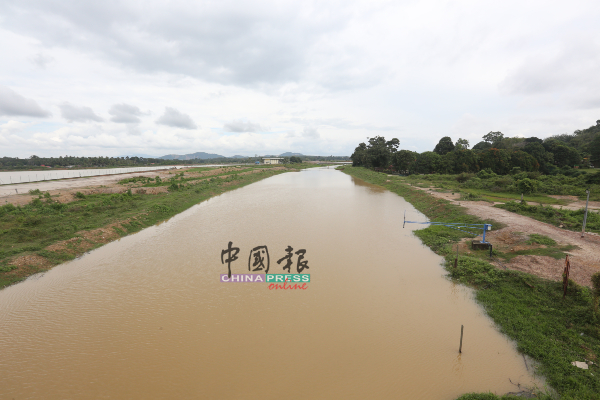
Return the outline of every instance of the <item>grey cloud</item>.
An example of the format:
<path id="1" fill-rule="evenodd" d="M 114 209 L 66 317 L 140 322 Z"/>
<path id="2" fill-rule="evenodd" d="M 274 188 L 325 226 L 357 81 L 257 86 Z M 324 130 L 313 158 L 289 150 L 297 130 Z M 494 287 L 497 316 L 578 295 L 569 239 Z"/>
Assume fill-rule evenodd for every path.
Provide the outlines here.
<path id="1" fill-rule="evenodd" d="M 315 63 L 308 50 L 315 47 L 327 33 L 338 31 L 348 24 L 350 11 L 343 8 L 312 10 L 300 2 L 279 6 L 267 3 L 243 3 L 233 0 L 225 0 L 206 6 L 193 6 L 169 2 L 148 7 L 143 3 L 109 1 L 101 2 L 23 0 L 0 6 L 0 12 L 6 16 L 2 24 L 8 29 L 34 37 L 47 46 L 71 47 L 82 51 L 101 55 L 120 64 L 142 71 L 163 71 L 188 75 L 219 83 L 247 85 L 299 81 Z"/>
<path id="2" fill-rule="evenodd" d="M 304 129 L 301 136 L 312 139 L 316 139 L 320 138 L 320 134 L 318 132 L 316 128 L 312 127 L 304 127 Z"/>
<path id="3" fill-rule="evenodd" d="M 45 69 L 54 59 L 53 57 L 45 55 L 41 53 L 38 53 L 29 60 L 35 65 L 42 69 Z"/>
<path id="4" fill-rule="evenodd" d="M 600 82 L 598 72 L 600 68 L 600 46 L 590 43 L 587 38 L 572 38 L 565 43 L 562 49 L 552 56 L 538 56 L 525 59 L 521 65 L 507 75 L 505 79 L 500 83 L 500 90 L 510 94 L 521 94 L 530 95 L 548 93 L 567 90 L 585 90 L 592 86 L 597 86 Z"/>
<path id="5" fill-rule="evenodd" d="M 63 118 L 70 122 L 74 122 L 78 121 L 80 122 L 93 121 L 100 122 L 104 120 L 94 113 L 92 109 L 88 107 L 83 106 L 79 107 L 66 103 L 59 106 Z"/>
<path id="6" fill-rule="evenodd" d="M 236 121 L 229 122 L 224 124 L 223 130 L 227 132 L 259 132 L 267 130 L 259 124 L 240 120 Z"/>
<path id="7" fill-rule="evenodd" d="M 143 115 L 138 107 L 126 104 L 116 104 L 112 106 L 108 112 L 112 116 L 111 121 L 119 123 L 139 123 L 140 121 L 139 116 Z"/>
<path id="8" fill-rule="evenodd" d="M 339 118 L 311 119 L 294 117 L 287 120 L 290 122 L 303 124 L 316 125 L 325 125 L 334 127 L 339 129 L 352 130 L 356 130 L 387 131 L 398 131 L 401 129 L 397 127 L 387 126 L 380 126 L 372 124 L 366 123 L 359 124 L 351 122 L 345 119 Z"/>
<path id="9" fill-rule="evenodd" d="M 194 122 L 189 115 L 181 113 L 181 112 L 173 108 L 169 107 L 165 107 L 165 112 L 156 122 L 163 125 L 180 128 L 187 129 L 196 129 L 197 126 Z"/>
<path id="10" fill-rule="evenodd" d="M 8 87 L 0 85 L 0 115 L 11 116 L 49 117 L 51 114 L 50 112 L 41 108 L 35 100 L 26 98 L 17 93 Z"/>

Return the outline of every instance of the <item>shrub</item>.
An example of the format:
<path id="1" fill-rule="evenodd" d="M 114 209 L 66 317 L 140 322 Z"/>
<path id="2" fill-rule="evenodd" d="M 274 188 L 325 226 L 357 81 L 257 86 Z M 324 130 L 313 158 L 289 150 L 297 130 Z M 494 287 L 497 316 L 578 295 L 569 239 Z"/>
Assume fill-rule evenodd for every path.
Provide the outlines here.
<path id="1" fill-rule="evenodd" d="M 521 193 L 527 194 L 531 194 L 537 190 L 537 181 L 533 181 L 528 178 L 520 179 L 517 183 L 517 187 Z"/>
<path id="2" fill-rule="evenodd" d="M 79 192 L 76 192 L 74 196 L 77 198 L 81 199 L 85 199 L 85 195 L 82 193 L 78 191 Z"/>
<path id="3" fill-rule="evenodd" d="M 455 178 L 458 182 L 463 183 L 476 176 L 474 175 L 476 174 L 468 173 L 464 173 L 464 172 L 456 176 L 456 178 Z"/>
<path id="4" fill-rule="evenodd" d="M 29 190 L 29 194 L 35 195 L 39 195 L 43 193 L 38 189 L 31 189 L 33 190 Z"/>
<path id="5" fill-rule="evenodd" d="M 490 168 L 485 168 L 477 173 L 477 177 L 481 179 L 488 179 L 497 176 Z"/>
<path id="6" fill-rule="evenodd" d="M 600 272 L 596 272 L 596 273 L 592 275 L 591 280 L 593 288 L 593 303 L 594 309 L 597 313 L 598 311 L 598 307 L 600 300 Z"/>
<path id="7" fill-rule="evenodd" d="M 152 206 L 152 211 L 159 213 L 166 213 L 172 211 L 171 207 L 165 205 L 161 205 L 157 204 Z"/>

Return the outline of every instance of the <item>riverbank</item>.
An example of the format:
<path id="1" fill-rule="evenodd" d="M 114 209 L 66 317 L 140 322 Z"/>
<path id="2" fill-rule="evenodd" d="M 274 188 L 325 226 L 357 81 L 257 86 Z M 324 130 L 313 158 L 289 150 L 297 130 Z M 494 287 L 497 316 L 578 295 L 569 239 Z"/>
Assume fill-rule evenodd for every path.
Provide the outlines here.
<path id="1" fill-rule="evenodd" d="M 600 370 L 597 356 L 600 352 L 600 319 L 593 311 L 591 290 L 572 281 L 566 297 L 563 301 L 562 284 L 530 274 L 498 267 L 488 262 L 488 251 L 467 251 L 464 246 L 458 261 L 457 269 L 453 267 L 457 244 L 465 242 L 468 236 L 462 232 L 441 227 L 430 227 L 414 233 L 435 252 L 445 257 L 445 267 L 451 279 L 474 288 L 475 298 L 483 307 L 501 331 L 516 342 L 518 351 L 537 361 L 536 372 L 544 377 L 553 390 L 564 399 L 600 399 Z M 380 173 L 357 167 L 341 167 L 343 172 L 367 182 L 381 186 L 403 197 L 431 220 L 449 222 L 484 223 L 478 216 L 468 214 L 467 209 L 451 202 L 434 196 Z M 493 394 L 468 394 L 462 399 L 499 399 Z M 563 252 L 558 245 L 541 245 L 533 248 L 546 252 L 552 250 Z M 540 398 L 553 398 L 549 393 L 535 388 L 534 393 Z M 587 370 L 571 365 L 575 361 L 589 362 Z M 501 251 L 494 254 L 496 258 L 504 256 Z M 515 388 L 516 393 L 522 388 Z"/>
<path id="2" fill-rule="evenodd" d="M 37 273 L 45 271 L 58 264 L 75 258 L 95 248 L 168 219 L 196 204 L 218 195 L 281 173 L 299 170 L 310 166 L 296 166 L 292 168 L 274 165 L 257 168 L 226 167 L 222 168 L 195 168 L 190 170 L 154 173 L 152 178 L 145 172 L 130 178 L 94 186 L 83 180 L 79 182 L 69 181 L 68 186 L 46 191 L 32 189 L 29 193 L 2 198 L 4 204 L 0 208 L 0 289 Z"/>

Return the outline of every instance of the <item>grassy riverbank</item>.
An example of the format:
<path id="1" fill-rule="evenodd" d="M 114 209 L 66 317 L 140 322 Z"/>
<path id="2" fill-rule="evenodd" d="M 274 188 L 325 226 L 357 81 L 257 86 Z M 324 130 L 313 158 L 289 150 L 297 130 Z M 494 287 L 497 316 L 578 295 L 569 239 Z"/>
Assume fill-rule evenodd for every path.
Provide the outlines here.
<path id="1" fill-rule="evenodd" d="M 414 233 L 435 252 L 445 257 L 445 266 L 451 279 L 475 288 L 475 297 L 497 325 L 498 329 L 516 342 L 518 351 L 531 357 L 538 363 L 537 372 L 545 377 L 546 381 L 561 399 L 600 399 L 600 369 L 598 365 L 600 352 L 600 318 L 593 312 L 591 290 L 571 283 L 566 299 L 562 300 L 562 284 L 515 271 L 498 269 L 486 261 L 488 251 L 473 252 L 471 256 L 460 255 L 457 269 L 453 269 L 454 257 L 452 246 L 468 235 L 461 232 L 440 227 L 430 227 Z M 415 189 L 398 179 L 362 168 L 342 167 L 344 172 L 373 184 L 379 185 L 403 197 L 429 218 L 436 221 L 482 223 L 478 218 L 467 214 L 464 209 L 445 200 L 431 196 L 421 190 Z M 496 396 L 492 394 L 467 394 L 460 398 L 464 400 L 512 398 Z M 571 365 L 572 361 L 592 361 L 588 371 Z M 538 398 L 554 398 L 546 393 L 538 391 Z M 558 251 L 550 242 L 546 249 Z M 533 239 L 543 241 L 545 237 L 538 237 Z"/>
<path id="2" fill-rule="evenodd" d="M 581 230 L 584 216 L 583 205 L 580 201 L 581 209 L 577 210 L 564 209 L 559 206 L 565 206 L 575 201 L 568 196 L 577 196 L 581 200 L 586 200 L 586 188 L 590 188 L 590 201 L 600 201 L 600 172 L 594 171 L 587 173 L 574 170 L 573 176 L 558 175 L 554 176 L 541 175 L 537 173 L 510 175 L 497 175 L 481 171 L 476 174 L 468 174 L 448 175 L 436 174 L 420 175 L 416 174 L 394 178 L 401 181 L 418 187 L 460 194 L 461 200 L 479 200 L 504 203 L 495 206 L 544 222 L 566 229 L 576 231 Z M 597 211 L 589 210 L 587 221 L 587 230 L 593 232 L 600 233 L 600 215 Z M 522 192 L 524 202 L 520 203 Z M 528 182 L 529 186 L 521 182 Z"/>
<path id="3" fill-rule="evenodd" d="M 77 192 L 69 203 L 59 202 L 48 193 L 36 192 L 37 197 L 25 206 L 15 206 L 11 204 L 0 206 L 0 288 L 21 280 L 31 275 L 48 269 L 57 264 L 74 258 L 92 249 L 165 220 L 209 198 L 281 173 L 292 170 L 281 166 L 265 167 L 228 171 L 200 179 L 187 179 L 184 174 L 179 173 L 169 180 L 143 179 L 136 183 L 135 179 L 123 183 L 122 194 L 84 194 Z M 164 193 L 146 194 L 144 190 L 137 189 L 133 191 L 128 183 L 136 184 L 136 188 L 165 186 Z M 305 164 L 296 168 L 311 167 Z"/>

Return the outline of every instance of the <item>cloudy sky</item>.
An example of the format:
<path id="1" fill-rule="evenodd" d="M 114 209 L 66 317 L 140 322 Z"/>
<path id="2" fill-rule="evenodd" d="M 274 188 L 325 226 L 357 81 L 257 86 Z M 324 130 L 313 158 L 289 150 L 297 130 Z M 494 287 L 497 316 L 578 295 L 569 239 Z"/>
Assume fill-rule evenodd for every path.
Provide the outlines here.
<path id="1" fill-rule="evenodd" d="M 460 1 L 361 1 L 343 0 L 263 1 L 5 0 L 0 0 L 0 156 L 104 155 L 109 156 L 182 154 L 203 151 L 227 156 L 282 153 L 288 151 L 319 155 L 350 155 L 358 143 L 376 135 L 400 138 L 401 148 L 419 151 L 431 150 L 442 136 L 468 139 L 473 146 L 487 131 L 501 131 L 508 136 L 536 136 L 541 138 L 593 126 L 600 117 L 600 6 L 599 0 Z"/>

